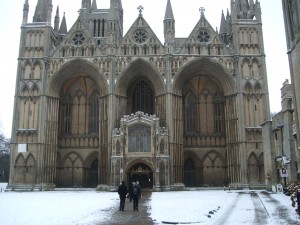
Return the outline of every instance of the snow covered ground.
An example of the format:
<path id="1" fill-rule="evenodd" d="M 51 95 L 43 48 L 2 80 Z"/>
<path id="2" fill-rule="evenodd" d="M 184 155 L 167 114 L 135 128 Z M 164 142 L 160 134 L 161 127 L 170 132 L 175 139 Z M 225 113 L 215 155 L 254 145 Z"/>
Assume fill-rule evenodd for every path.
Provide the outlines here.
<path id="1" fill-rule="evenodd" d="M 289 198 L 281 193 L 267 194 L 261 191 L 188 191 L 184 192 L 154 192 L 147 204 L 149 215 L 156 224 L 186 224 L 188 223 L 198 225 L 229 225 L 254 224 L 273 225 L 300 224 L 300 219 L 292 206 Z M 95 225 L 100 221 L 110 221 L 119 203 L 117 192 L 96 192 L 93 190 L 85 191 L 62 191 L 40 192 L 0 192 L 0 225 L 9 225 Z M 7 184 L 0 184 L 0 189 L 4 189 Z"/>

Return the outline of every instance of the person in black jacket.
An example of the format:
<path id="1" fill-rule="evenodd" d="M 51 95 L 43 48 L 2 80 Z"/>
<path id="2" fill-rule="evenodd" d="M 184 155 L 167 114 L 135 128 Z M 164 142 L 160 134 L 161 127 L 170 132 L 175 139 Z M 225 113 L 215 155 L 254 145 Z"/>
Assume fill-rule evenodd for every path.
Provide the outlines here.
<path id="1" fill-rule="evenodd" d="M 138 211 L 138 204 L 141 192 L 141 191 L 137 184 L 135 183 L 133 186 L 131 193 L 131 194 L 133 201 L 133 208 L 135 212 L 135 210 Z"/>
<path id="2" fill-rule="evenodd" d="M 124 211 L 126 196 L 128 192 L 127 187 L 124 181 L 122 181 L 122 182 L 118 189 L 118 193 L 120 198 L 120 206 L 119 210 L 122 211 Z"/>

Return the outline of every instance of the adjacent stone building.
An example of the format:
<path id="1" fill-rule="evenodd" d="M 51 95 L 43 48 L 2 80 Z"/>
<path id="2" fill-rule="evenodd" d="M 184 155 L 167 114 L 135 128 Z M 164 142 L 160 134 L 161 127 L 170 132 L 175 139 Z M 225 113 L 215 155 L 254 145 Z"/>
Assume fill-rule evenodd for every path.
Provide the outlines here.
<path id="1" fill-rule="evenodd" d="M 206 19 L 204 9 L 200 8 L 199 20 L 186 38 L 177 38 L 175 18 L 170 0 L 166 0 L 165 16 L 162 20 L 164 25 L 164 40 L 159 40 L 147 22 L 148 18 L 144 18 L 140 7 L 135 20 L 127 33 L 123 35 L 123 9 L 121 0 L 111 0 L 109 9 L 97 9 L 96 0 L 82 0 L 78 18 L 71 29 L 67 31 L 65 15 L 60 22 L 58 7 L 52 24 L 52 0 L 38 0 L 32 23 L 28 21 L 28 0 L 24 4 L 17 75 L 11 153 L 11 170 L 9 188 L 14 190 L 21 189 L 45 190 L 57 187 L 97 187 L 103 189 L 116 187 L 122 179 L 128 182 L 139 180 L 143 188 L 174 190 L 188 187 L 228 185 L 242 187 L 265 185 L 275 169 L 272 147 L 273 136 L 271 124 L 260 2 L 251 0 L 231 0 L 231 10 L 220 14 L 220 30 L 215 30 Z M 176 15 L 177 19 L 186 19 Z"/>
<path id="2" fill-rule="evenodd" d="M 300 0 L 282 0 L 284 18 L 287 43 L 287 50 L 289 61 L 291 77 L 293 88 L 293 94 L 294 98 L 293 102 L 294 118 L 293 134 L 295 143 L 294 145 L 296 158 L 295 159 L 298 169 L 298 173 L 300 173 L 299 165 L 300 161 L 300 152 L 299 154 L 300 147 L 299 134 L 298 136 L 300 124 L 299 117 L 300 119 L 300 88 L 299 90 L 300 84 L 300 42 L 299 44 L 300 36 Z"/>

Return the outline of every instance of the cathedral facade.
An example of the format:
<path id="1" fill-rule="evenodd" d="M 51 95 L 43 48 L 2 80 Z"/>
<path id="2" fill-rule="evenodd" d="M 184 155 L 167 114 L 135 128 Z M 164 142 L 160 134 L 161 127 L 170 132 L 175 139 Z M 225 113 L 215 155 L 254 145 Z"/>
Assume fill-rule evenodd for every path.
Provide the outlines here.
<path id="1" fill-rule="evenodd" d="M 221 13 L 219 30 L 214 30 L 205 16 L 204 9 L 200 7 L 200 18 L 187 38 L 177 38 L 175 30 L 176 24 L 170 0 L 166 1 L 165 17 L 161 19 L 164 25 L 164 44 L 160 41 L 143 16 L 141 6 L 136 19 L 127 32 L 123 35 L 123 9 L 121 0 L 110 0 L 110 9 L 98 9 L 96 0 L 82 0 L 78 18 L 71 29 L 67 31 L 65 15 L 61 21 L 57 9 L 52 27 L 52 0 L 38 0 L 32 23 L 28 21 L 28 0 L 24 3 L 16 86 L 11 154 L 11 174 L 8 188 L 17 189 L 47 190 L 57 187 L 97 187 L 102 190 L 115 188 L 123 179 L 127 182 L 139 181 L 142 187 L 160 190 L 174 190 L 186 187 L 205 187 L 230 185 L 240 187 L 265 186 L 272 175 L 271 133 L 269 101 L 260 2 L 251 0 L 231 0 L 231 12 Z"/>

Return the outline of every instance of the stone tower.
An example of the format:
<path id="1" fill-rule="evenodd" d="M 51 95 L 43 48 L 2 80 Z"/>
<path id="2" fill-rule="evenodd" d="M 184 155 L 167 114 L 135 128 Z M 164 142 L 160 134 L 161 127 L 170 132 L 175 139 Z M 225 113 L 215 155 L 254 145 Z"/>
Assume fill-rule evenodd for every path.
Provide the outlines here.
<path id="1" fill-rule="evenodd" d="M 129 182 L 138 180 L 144 188 L 175 190 L 186 187 L 235 185 L 241 187 L 266 185 L 265 176 L 272 161 L 264 155 L 270 151 L 270 132 L 266 123 L 270 116 L 260 3 L 246 0 L 231 0 L 231 12 L 221 13 L 220 31 L 214 30 L 205 17 L 205 8 L 200 8 L 200 18 L 187 38 L 177 38 L 171 0 L 166 1 L 165 16 L 162 20 L 164 27 L 164 44 L 159 40 L 143 16 L 143 7 L 139 6 L 139 14 L 127 33 L 123 35 L 123 9 L 121 0 L 111 0 L 109 9 L 97 9 L 96 0 L 82 0 L 78 18 L 68 31 L 65 14 L 61 22 L 58 7 L 54 19 L 54 28 L 51 24 L 52 0 L 39 0 L 35 10 L 33 21 L 28 24 L 28 0 L 24 6 L 16 87 L 11 156 L 11 170 L 9 187 L 14 190 L 19 189 L 44 190 L 59 187 L 97 187 L 101 189 L 113 189 L 123 180 Z"/>

